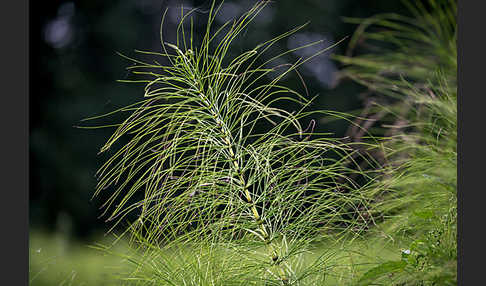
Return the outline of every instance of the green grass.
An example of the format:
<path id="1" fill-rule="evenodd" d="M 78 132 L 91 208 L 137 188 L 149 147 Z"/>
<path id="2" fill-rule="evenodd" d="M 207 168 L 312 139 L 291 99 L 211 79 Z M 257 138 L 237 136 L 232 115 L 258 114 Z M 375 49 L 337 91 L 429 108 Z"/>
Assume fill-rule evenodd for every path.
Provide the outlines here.
<path id="1" fill-rule="evenodd" d="M 170 261 L 161 260 L 149 271 L 147 262 L 144 265 L 145 269 L 136 269 L 134 262 L 136 259 L 126 241 L 121 240 L 110 249 L 112 254 L 92 248 L 94 244 L 102 243 L 108 245 L 114 240 L 108 237 L 102 236 L 92 238 L 93 243 L 81 242 L 71 239 L 60 233 L 49 233 L 39 230 L 31 230 L 30 234 L 29 263 L 30 285 L 117 285 L 135 283 L 128 280 L 120 280 L 126 278 L 126 274 L 132 272 L 148 279 L 155 279 L 154 285 L 165 285 L 163 281 L 157 279 L 158 275 L 153 275 L 153 271 L 161 271 L 166 267 L 172 267 L 171 280 L 177 284 L 177 279 L 185 280 L 188 284 L 194 277 L 194 271 L 203 269 L 209 265 L 213 265 L 213 282 L 219 280 L 214 278 L 219 275 L 224 275 L 220 280 L 228 283 L 235 282 L 234 277 L 226 277 L 232 272 L 225 268 L 227 264 L 219 263 L 227 259 L 228 255 L 221 252 L 217 253 L 207 265 L 203 259 L 203 250 L 198 255 L 194 249 L 185 248 L 172 252 Z M 350 285 L 358 279 L 368 269 L 381 262 L 400 258 L 401 249 L 382 238 L 369 238 L 367 239 L 356 239 L 351 242 L 341 242 L 323 241 L 315 245 L 303 255 L 301 263 L 307 264 L 319 258 L 326 262 L 320 266 L 319 279 L 329 285 Z M 131 252 L 132 262 L 123 257 Z M 211 285 L 208 279 L 205 283 L 201 281 L 200 285 Z M 143 260 L 143 255 L 137 257 Z"/>
<path id="2" fill-rule="evenodd" d="M 104 253 L 91 247 L 96 242 L 110 243 L 111 239 L 102 235 L 96 236 L 91 239 L 92 243 L 84 242 L 80 242 L 61 233 L 50 233 L 40 230 L 30 230 L 29 235 L 29 277 L 30 285 L 34 286 L 71 285 L 119 285 L 116 279 L 116 274 L 127 270 L 127 264 L 123 262 L 123 259 Z M 122 241 L 116 246 L 117 251 L 126 251 L 127 244 Z"/>

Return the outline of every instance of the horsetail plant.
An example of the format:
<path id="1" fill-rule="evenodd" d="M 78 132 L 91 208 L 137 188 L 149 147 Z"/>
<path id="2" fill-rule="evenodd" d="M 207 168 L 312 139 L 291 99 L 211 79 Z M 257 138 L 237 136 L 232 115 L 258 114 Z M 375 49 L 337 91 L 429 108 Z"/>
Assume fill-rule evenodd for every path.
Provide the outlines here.
<path id="1" fill-rule="evenodd" d="M 456 19 L 457 1 L 452 0 L 404 1 L 413 17 L 394 14 L 377 15 L 367 19 L 347 19 L 351 22 L 361 23 L 351 39 L 348 56 L 336 56 L 345 66 L 341 73 L 369 88 L 368 108 L 363 111 L 362 117 L 373 118 L 371 126 L 375 135 L 385 136 L 383 152 L 377 156 L 382 158 L 381 177 L 375 181 L 377 186 L 368 189 L 373 191 L 366 196 L 371 197 L 370 210 L 375 218 L 386 218 L 375 231 L 386 234 L 406 247 L 400 261 L 386 261 L 364 274 L 358 284 L 387 282 L 402 285 L 457 285 L 457 67 L 457 24 Z M 368 47 L 368 52 L 349 57 L 359 41 Z M 400 266 L 394 269 L 390 265 Z"/>
<path id="2" fill-rule="evenodd" d="M 386 140 L 382 141 L 385 146 L 382 163 L 386 167 L 391 169 L 384 172 L 393 179 L 404 171 L 422 179 L 415 178 L 412 182 L 429 181 L 433 177 L 445 181 L 441 185 L 451 188 L 448 196 L 456 196 L 457 144 L 457 49 L 456 45 L 457 29 L 456 19 L 457 5 L 456 0 L 429 0 L 426 6 L 420 1 L 403 1 L 414 17 L 391 14 L 377 15 L 366 20 L 360 19 L 360 25 L 350 41 L 349 54 L 353 51 L 358 40 L 366 44 L 370 52 L 353 57 L 341 56 L 334 56 L 345 65 L 341 72 L 343 76 L 353 79 L 369 88 L 369 108 L 363 111 L 362 117 L 373 117 L 375 136 L 386 136 Z M 385 200 L 382 204 L 398 209 L 417 199 L 410 191 L 405 194 L 408 199 L 400 197 L 399 201 L 391 199 Z M 411 182 L 401 177 L 396 183 L 405 185 Z M 380 183 L 390 187 L 389 177 L 385 177 Z M 349 22 L 358 22 L 358 19 L 348 19 Z M 424 196 L 423 192 L 419 192 L 418 196 Z M 429 201 L 421 199 L 421 203 Z"/>
<path id="3" fill-rule="evenodd" d="M 215 30 L 212 24 L 223 3 L 212 2 L 208 14 L 208 22 L 198 47 L 193 19 L 194 9 L 184 14 L 182 9 L 175 43 L 165 43 L 161 27 L 162 52 L 137 51 L 145 55 L 160 58 L 151 62 L 125 57 L 135 64 L 129 68 L 134 74 L 144 76 L 143 80 L 125 80 L 145 84 L 144 100 L 116 111 L 130 113 L 102 148 L 101 152 L 117 148 L 97 173 L 99 179 L 95 196 L 113 189 L 103 206 L 109 221 L 115 221 L 114 226 L 126 221 L 135 244 L 144 254 L 130 278 L 131 283 L 177 285 L 300 285 L 321 279 L 325 274 L 322 257 L 310 264 L 302 261 L 302 256 L 311 249 L 311 243 L 328 235 L 342 234 L 361 229 L 357 220 L 350 219 L 362 199 L 357 184 L 347 176 L 351 173 L 365 173 L 351 167 L 353 149 L 327 133 L 314 132 L 315 117 L 324 115 L 326 111 L 308 111 L 312 99 L 281 84 L 282 79 L 312 57 L 298 59 L 295 63 L 274 66 L 277 59 L 319 42 L 312 43 L 269 57 L 263 57 L 274 45 L 306 26 L 299 26 L 230 59 L 230 45 L 269 2 L 259 1 L 239 19 L 227 22 Z M 147 277 L 141 269 L 152 268 L 153 273 Z M 286 105 L 295 107 L 292 111 L 282 109 Z M 188 252 L 196 258 L 187 262 Z M 271 81 L 266 79 L 270 73 L 276 74 Z M 89 118 L 98 119 L 112 114 Z M 119 141 L 127 142 L 116 147 Z M 139 218 L 130 221 L 134 214 Z"/>

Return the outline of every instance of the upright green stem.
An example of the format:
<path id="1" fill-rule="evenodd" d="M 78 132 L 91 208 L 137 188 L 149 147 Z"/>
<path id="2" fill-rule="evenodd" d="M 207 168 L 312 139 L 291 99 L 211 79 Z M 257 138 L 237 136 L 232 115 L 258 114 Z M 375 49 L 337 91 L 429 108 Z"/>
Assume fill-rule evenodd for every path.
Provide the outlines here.
<path id="1" fill-rule="evenodd" d="M 211 114 L 222 136 L 222 139 L 228 150 L 230 160 L 234 173 L 238 175 L 238 180 L 235 180 L 245 196 L 246 202 L 250 205 L 250 209 L 254 220 L 262 236 L 261 237 L 265 245 L 271 259 L 272 263 L 276 264 L 278 267 L 280 278 L 284 285 L 288 285 L 288 278 L 281 264 L 281 261 L 276 251 L 271 242 L 269 233 L 266 226 L 263 221 L 260 214 L 256 208 L 255 203 L 249 190 L 248 189 L 247 183 L 243 175 L 242 169 L 238 162 L 236 154 L 233 149 L 232 138 L 227 126 L 221 118 L 219 113 L 212 108 L 209 101 L 200 88 L 199 91 L 207 108 Z"/>

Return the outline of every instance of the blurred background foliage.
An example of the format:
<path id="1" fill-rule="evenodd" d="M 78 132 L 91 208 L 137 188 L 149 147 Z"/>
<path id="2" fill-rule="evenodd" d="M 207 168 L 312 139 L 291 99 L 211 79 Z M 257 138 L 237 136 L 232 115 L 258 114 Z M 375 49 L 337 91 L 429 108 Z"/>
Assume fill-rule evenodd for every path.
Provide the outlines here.
<path id="1" fill-rule="evenodd" d="M 164 30 L 168 42 L 173 42 L 180 15 L 180 6 L 187 8 L 201 7 L 201 12 L 195 15 L 204 19 L 204 12 L 210 1 L 113 0 L 109 1 L 31 1 L 30 38 L 31 61 L 30 74 L 30 225 L 31 229 L 43 229 L 48 232 L 58 232 L 83 240 L 94 234 L 108 229 L 103 219 L 97 218 L 101 213 L 99 208 L 103 198 L 91 201 L 96 182 L 94 174 L 106 158 L 96 154 L 112 130 L 108 129 L 88 130 L 73 128 L 84 118 L 105 113 L 134 102 L 143 96 L 142 86 L 115 82 L 131 77 L 125 68 L 130 63 L 115 53 L 120 52 L 128 56 L 135 56 L 134 49 L 156 51 L 161 51 L 159 32 L 162 14 L 165 9 L 169 8 Z M 290 56 L 289 61 L 301 56 L 307 56 L 346 37 L 352 35 L 357 26 L 344 22 L 342 17 L 368 17 L 378 13 L 391 12 L 407 15 L 407 11 L 400 1 L 376 0 L 330 0 L 326 1 L 310 0 L 281 0 L 272 2 L 248 29 L 243 39 L 235 43 L 235 49 L 238 53 L 310 20 L 308 26 L 288 39 L 279 49 L 288 49 L 317 40 L 324 39 L 323 45 L 303 50 Z M 348 79 L 341 79 L 336 75 L 341 65 L 329 57 L 331 53 L 344 54 L 350 41 L 348 37 L 344 42 L 301 67 L 299 71 L 305 79 L 306 87 L 310 96 L 319 95 L 314 108 L 341 111 L 357 110 L 364 107 L 359 95 L 367 89 Z M 253 4 L 254 0 L 227 1 L 218 18 L 221 23 L 237 16 Z M 344 136 L 349 124 L 343 120 L 317 124 L 317 131 L 333 132 L 338 136 Z M 303 91 L 303 87 L 297 75 L 293 74 L 284 80 L 291 88 Z M 358 55 L 362 48 L 358 46 L 353 52 Z"/>

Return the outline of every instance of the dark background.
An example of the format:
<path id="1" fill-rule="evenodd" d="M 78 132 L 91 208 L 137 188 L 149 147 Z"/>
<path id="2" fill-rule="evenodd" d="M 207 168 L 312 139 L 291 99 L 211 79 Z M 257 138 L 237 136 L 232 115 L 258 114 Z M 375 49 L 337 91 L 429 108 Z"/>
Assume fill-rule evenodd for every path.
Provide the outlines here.
<path id="1" fill-rule="evenodd" d="M 136 56 L 133 49 L 161 51 L 159 32 L 162 13 L 169 6 L 169 11 L 164 30 L 167 34 L 166 41 L 173 42 L 175 25 L 178 21 L 179 7 L 200 7 L 202 11 L 195 16 L 203 20 L 209 1 L 124 0 L 120 1 L 30 1 L 30 120 L 29 124 L 30 168 L 29 216 L 31 229 L 40 228 L 65 232 L 80 238 L 86 237 L 96 231 L 106 231 L 109 227 L 99 215 L 102 198 L 91 200 L 96 184 L 95 173 L 105 159 L 105 155 L 97 155 L 99 149 L 113 130 L 109 129 L 90 130 L 74 128 L 84 118 L 105 113 L 139 100 L 143 95 L 142 85 L 119 83 L 115 80 L 131 78 L 125 68 L 130 65 L 128 61 L 117 55 L 117 51 L 130 56 Z M 400 1 L 380 0 L 323 0 L 280 0 L 271 2 L 244 34 L 243 38 L 235 43 L 234 52 L 243 51 L 308 21 L 309 25 L 298 33 L 284 42 L 280 49 L 292 48 L 315 40 L 324 39 L 324 44 L 316 48 L 323 48 L 353 33 L 357 25 L 343 23 L 342 17 L 365 17 L 384 12 L 407 13 Z M 314 108 L 350 111 L 361 107 L 359 94 L 365 89 L 348 80 L 339 80 L 336 73 L 340 67 L 326 53 L 298 69 L 304 77 L 310 96 L 319 95 Z M 240 15 L 256 1 L 226 1 L 217 24 Z M 343 135 L 347 127 L 346 122 L 335 122 L 328 124 L 319 124 L 317 129 L 334 132 L 338 136 Z M 288 61 L 313 54 L 317 50 L 310 48 L 289 56 Z M 295 75 L 291 75 L 284 82 L 303 92 Z M 335 48 L 331 53 L 344 54 L 349 38 Z"/>

